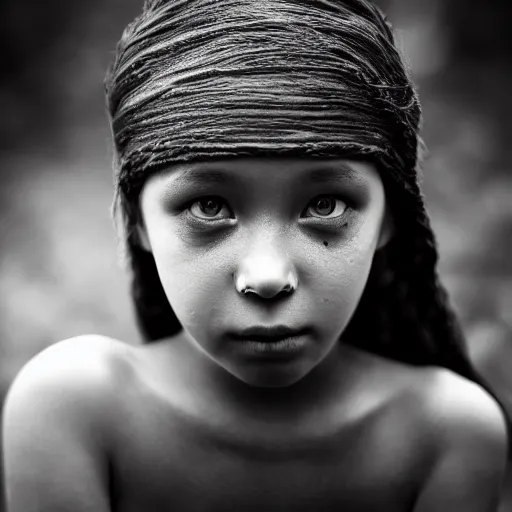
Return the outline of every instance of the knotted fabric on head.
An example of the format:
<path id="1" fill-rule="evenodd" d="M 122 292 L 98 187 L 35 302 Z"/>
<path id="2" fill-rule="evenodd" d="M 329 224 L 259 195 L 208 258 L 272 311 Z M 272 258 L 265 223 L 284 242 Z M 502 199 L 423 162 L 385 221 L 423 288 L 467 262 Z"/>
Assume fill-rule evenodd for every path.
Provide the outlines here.
<path id="1" fill-rule="evenodd" d="M 396 231 L 394 239 L 376 255 L 369 281 L 358 308 L 344 336 L 348 342 L 411 364 L 441 364 L 473 379 L 472 370 L 464 354 L 462 336 L 437 277 L 437 249 L 418 183 L 417 166 L 422 145 L 418 133 L 421 114 L 418 98 L 393 39 L 393 33 L 379 10 L 368 0 L 148 0 L 142 14 L 125 30 L 106 82 L 115 149 L 115 210 L 120 208 L 124 219 L 127 258 L 133 274 L 132 291 L 140 328 L 148 342 L 174 334 L 182 329 L 163 291 L 152 255 L 139 248 L 133 228 L 138 216 L 137 201 L 145 179 L 175 163 L 252 156 L 287 157 L 348 158 L 368 160 L 379 168 Z"/>

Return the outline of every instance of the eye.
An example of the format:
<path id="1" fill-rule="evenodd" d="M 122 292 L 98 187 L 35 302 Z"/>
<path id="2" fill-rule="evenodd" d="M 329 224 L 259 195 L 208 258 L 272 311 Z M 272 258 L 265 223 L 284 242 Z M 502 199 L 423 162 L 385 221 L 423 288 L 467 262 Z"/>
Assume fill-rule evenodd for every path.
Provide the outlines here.
<path id="1" fill-rule="evenodd" d="M 332 196 L 320 196 L 312 201 L 308 207 L 305 211 L 316 211 L 318 215 L 313 214 L 312 217 L 319 218 L 336 218 L 342 216 L 348 208 L 347 204 L 340 199 Z M 332 213 L 336 213 L 335 215 L 331 215 Z"/>
<path id="2" fill-rule="evenodd" d="M 207 196 L 209 197 L 204 197 L 192 203 L 189 208 L 190 212 L 195 216 L 201 219 L 207 220 L 208 219 L 215 219 L 216 215 L 222 210 L 222 206 L 225 202 L 220 198 L 212 196 Z"/>
<path id="3" fill-rule="evenodd" d="M 348 208 L 348 205 L 340 199 L 333 196 L 320 196 L 314 199 L 306 209 L 305 212 L 311 212 L 308 217 L 324 219 L 336 219 L 342 217 Z M 205 196 L 205 197 L 197 199 L 189 204 L 188 210 L 195 218 L 206 221 L 213 221 L 226 219 L 230 217 L 220 217 L 218 216 L 226 203 L 222 198 L 214 196 Z"/>

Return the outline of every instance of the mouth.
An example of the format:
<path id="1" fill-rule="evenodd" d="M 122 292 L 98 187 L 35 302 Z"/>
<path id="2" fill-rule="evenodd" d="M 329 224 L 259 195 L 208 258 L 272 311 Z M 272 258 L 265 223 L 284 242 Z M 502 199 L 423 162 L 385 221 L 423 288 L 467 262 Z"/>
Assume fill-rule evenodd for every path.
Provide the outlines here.
<path id="1" fill-rule="evenodd" d="M 285 339 L 298 337 L 307 334 L 309 330 L 308 328 L 293 328 L 282 325 L 277 326 L 257 326 L 248 328 L 235 332 L 231 333 L 231 335 L 235 340 L 246 341 L 252 341 L 262 343 L 276 343 Z"/>

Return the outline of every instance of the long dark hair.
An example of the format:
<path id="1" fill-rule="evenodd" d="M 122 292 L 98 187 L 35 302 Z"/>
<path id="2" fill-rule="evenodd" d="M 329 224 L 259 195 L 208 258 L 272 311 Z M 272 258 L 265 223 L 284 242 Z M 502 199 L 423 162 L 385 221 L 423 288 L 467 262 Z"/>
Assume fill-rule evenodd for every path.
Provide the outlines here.
<path id="1" fill-rule="evenodd" d="M 396 47 L 392 31 L 381 11 L 368 0 L 178 0 L 146 0 L 142 14 L 124 31 L 105 84 L 116 152 L 114 214 L 121 212 L 127 260 L 132 274 L 132 294 L 139 327 L 146 343 L 179 333 L 182 327 L 164 293 L 152 255 L 140 247 L 134 227 L 138 217 L 138 196 L 147 177 L 177 162 L 233 158 L 244 156 L 352 158 L 373 162 L 380 171 L 396 232 L 387 246 L 376 253 L 369 280 L 358 308 L 343 336 L 346 341 L 367 350 L 414 365 L 435 365 L 445 367 L 486 387 L 468 359 L 462 332 L 437 273 L 438 251 L 419 185 L 419 168 L 423 147 L 420 136 L 421 110 L 418 97 L 402 57 Z"/>

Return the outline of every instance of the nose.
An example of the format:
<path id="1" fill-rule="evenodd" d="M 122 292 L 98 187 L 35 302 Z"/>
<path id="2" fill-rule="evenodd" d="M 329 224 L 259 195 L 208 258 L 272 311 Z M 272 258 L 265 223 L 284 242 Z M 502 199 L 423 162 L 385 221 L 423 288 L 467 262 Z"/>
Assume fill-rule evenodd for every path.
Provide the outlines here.
<path id="1" fill-rule="evenodd" d="M 274 251 L 264 253 L 260 252 L 246 256 L 239 265 L 235 274 L 235 286 L 240 293 L 254 293 L 266 299 L 270 299 L 283 292 L 291 293 L 298 287 L 298 279 L 295 271 L 288 258 Z"/>

